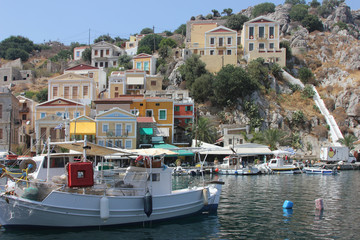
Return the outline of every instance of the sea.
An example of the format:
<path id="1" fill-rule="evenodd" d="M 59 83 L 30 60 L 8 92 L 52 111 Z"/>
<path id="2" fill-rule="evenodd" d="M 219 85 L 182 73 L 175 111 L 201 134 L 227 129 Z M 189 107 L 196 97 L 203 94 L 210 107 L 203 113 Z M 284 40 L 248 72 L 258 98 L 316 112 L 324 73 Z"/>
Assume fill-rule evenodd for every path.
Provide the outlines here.
<path id="1" fill-rule="evenodd" d="M 198 185 L 210 180 L 223 180 L 224 182 L 221 198 L 217 214 L 195 216 L 158 223 L 147 223 L 139 226 L 83 229 L 63 229 L 29 230 L 25 231 L 0 229 L 0 240 L 7 240 L 32 239 L 36 240 L 61 239 L 67 240 L 84 239 L 133 239 L 258 239 L 360 239 L 360 171 L 343 171 L 339 174 L 326 176 L 301 174 L 295 175 L 281 175 L 230 176 L 207 175 L 203 177 L 195 176 L 174 176 L 173 183 L 173 188 L 180 188 L 187 186 Z M 315 209 L 315 199 L 323 198 L 324 208 L 321 212 Z M 283 204 L 286 200 L 293 202 L 293 209 L 283 209 Z"/>

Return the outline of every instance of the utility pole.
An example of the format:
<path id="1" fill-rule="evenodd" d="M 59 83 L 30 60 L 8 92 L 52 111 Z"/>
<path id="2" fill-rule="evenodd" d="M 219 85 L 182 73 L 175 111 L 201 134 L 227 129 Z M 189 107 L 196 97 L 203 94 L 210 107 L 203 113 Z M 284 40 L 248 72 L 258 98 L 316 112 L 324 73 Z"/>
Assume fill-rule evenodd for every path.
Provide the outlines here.
<path id="1" fill-rule="evenodd" d="M 90 47 L 90 27 L 89 30 L 89 37 L 88 44 Z"/>
<path id="2" fill-rule="evenodd" d="M 153 40 L 154 42 L 153 53 L 155 53 L 155 28 L 153 25 Z"/>
<path id="3" fill-rule="evenodd" d="M 8 135 L 9 145 L 8 150 L 10 153 L 11 149 L 11 139 L 12 123 L 12 105 L 10 109 L 9 122 L 10 126 L 9 127 L 9 137 Z"/>

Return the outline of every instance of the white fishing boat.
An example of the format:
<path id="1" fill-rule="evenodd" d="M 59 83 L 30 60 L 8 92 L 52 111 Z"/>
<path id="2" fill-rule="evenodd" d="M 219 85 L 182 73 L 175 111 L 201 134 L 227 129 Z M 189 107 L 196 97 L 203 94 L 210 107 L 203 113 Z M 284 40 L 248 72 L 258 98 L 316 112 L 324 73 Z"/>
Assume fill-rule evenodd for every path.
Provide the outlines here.
<path id="1" fill-rule="evenodd" d="M 300 167 L 296 165 L 292 164 L 285 164 L 283 158 L 278 157 L 276 158 L 270 159 L 270 161 L 266 163 L 264 163 L 260 165 L 259 166 L 260 169 L 264 169 L 270 173 L 291 174 L 298 174 L 302 173 L 302 171 Z"/>
<path id="2" fill-rule="evenodd" d="M 182 217 L 189 215 L 216 212 L 220 198 L 222 181 L 205 183 L 201 186 L 176 190 L 172 190 L 172 169 L 154 159 L 161 159 L 167 151 L 156 149 L 157 153 L 143 155 L 142 162 L 138 161 L 137 166 L 131 166 L 121 172 L 111 181 L 96 183 L 94 179 L 94 171 L 93 164 L 87 161 L 86 150 L 100 152 L 107 149 L 94 144 L 89 145 L 85 142 L 81 142 L 61 144 L 61 146 L 76 144 L 76 148 L 84 148 L 83 162 L 71 162 L 67 164 L 67 177 L 66 184 L 59 184 L 49 181 L 50 173 L 50 168 L 47 168 L 47 181 L 27 179 L 27 174 L 44 166 L 37 166 L 35 161 L 30 161 L 23 164 L 22 168 L 25 173 L 21 179 L 9 178 L 6 185 L 0 195 L 0 223 L 4 228 L 67 227 L 94 227 L 142 223 L 152 221 L 160 221 Z M 50 166 L 51 161 L 48 157 L 46 166 Z M 6 173 L 0 176 L 6 177 Z"/>
<path id="3" fill-rule="evenodd" d="M 227 157 L 223 158 L 223 163 L 217 166 L 216 166 L 215 170 L 218 174 L 229 175 L 255 175 L 260 174 L 260 170 L 256 167 L 243 164 L 241 157 L 237 155 L 232 155 Z"/>
<path id="4" fill-rule="evenodd" d="M 339 173 L 339 172 L 336 168 L 336 167 L 332 169 L 328 169 L 319 167 L 306 167 L 302 170 L 307 174 L 311 174 L 324 175 L 335 175 Z"/>

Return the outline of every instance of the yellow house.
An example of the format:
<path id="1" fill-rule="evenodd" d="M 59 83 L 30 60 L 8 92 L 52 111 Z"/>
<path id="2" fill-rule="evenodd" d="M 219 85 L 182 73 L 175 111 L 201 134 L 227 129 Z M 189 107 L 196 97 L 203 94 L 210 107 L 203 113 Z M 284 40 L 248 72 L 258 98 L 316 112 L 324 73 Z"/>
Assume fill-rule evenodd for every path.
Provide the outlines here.
<path id="1" fill-rule="evenodd" d="M 91 142 L 96 143 L 96 124 L 95 120 L 87 116 L 80 116 L 80 117 L 72 119 L 70 123 L 70 131 L 69 129 L 70 136 L 70 140 L 77 139 L 77 140 L 84 139 L 85 134 L 87 137 L 87 141 Z"/>
<path id="2" fill-rule="evenodd" d="M 97 115 L 96 120 L 96 139 L 98 145 L 103 146 L 111 147 L 124 148 L 129 149 L 136 148 L 137 126 L 137 121 L 135 115 L 125 110 L 116 107 Z"/>
<path id="3" fill-rule="evenodd" d="M 263 58 L 267 62 L 276 63 L 283 67 L 286 66 L 286 48 L 280 48 L 280 24 L 273 20 L 263 16 L 261 16 L 244 23 L 241 38 L 241 43 L 243 47 L 244 51 L 244 57 L 248 62 L 255 59 L 259 58 Z"/>
<path id="4" fill-rule="evenodd" d="M 137 96 L 139 97 L 134 97 L 132 102 L 130 105 L 130 112 L 131 112 L 139 117 L 154 117 L 156 124 L 157 128 L 155 134 L 156 136 L 160 136 L 164 137 L 166 143 L 173 143 L 174 121 L 174 100 L 170 99 L 155 97 L 150 97 L 146 98 L 142 96 Z"/>
<path id="5" fill-rule="evenodd" d="M 157 74 L 156 73 L 156 58 L 153 56 L 148 54 L 142 53 L 133 57 L 133 69 L 141 70 L 146 72 L 146 74 L 153 75 Z"/>
<path id="6" fill-rule="evenodd" d="M 206 64 L 206 69 L 209 71 L 214 73 L 219 71 L 222 67 L 228 64 L 235 65 L 237 64 L 237 40 L 238 36 L 237 31 L 227 28 L 223 26 L 219 26 L 215 23 L 203 23 L 199 24 L 192 24 L 191 31 L 191 41 L 188 48 L 190 49 L 192 54 L 197 54 L 201 56 L 201 60 Z"/>
<path id="7" fill-rule="evenodd" d="M 96 91 L 94 79 L 82 75 L 71 73 L 67 73 L 54 78 L 49 80 L 48 85 L 48 100 L 52 100 L 58 98 L 63 98 L 72 100 L 86 104 L 91 104 L 91 101 L 96 99 Z"/>

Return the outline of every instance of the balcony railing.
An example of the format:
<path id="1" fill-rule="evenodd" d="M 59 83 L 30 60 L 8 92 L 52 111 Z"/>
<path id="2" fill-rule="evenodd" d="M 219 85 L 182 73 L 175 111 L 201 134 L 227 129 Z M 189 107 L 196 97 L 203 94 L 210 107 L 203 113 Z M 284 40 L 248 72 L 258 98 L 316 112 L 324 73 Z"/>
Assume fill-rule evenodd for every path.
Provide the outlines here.
<path id="1" fill-rule="evenodd" d="M 29 107 L 24 107 L 20 109 L 19 112 L 22 113 L 28 113 L 30 111 Z"/>
<path id="2" fill-rule="evenodd" d="M 129 132 L 125 130 L 109 130 L 106 132 L 106 136 L 109 138 L 127 137 Z"/>

